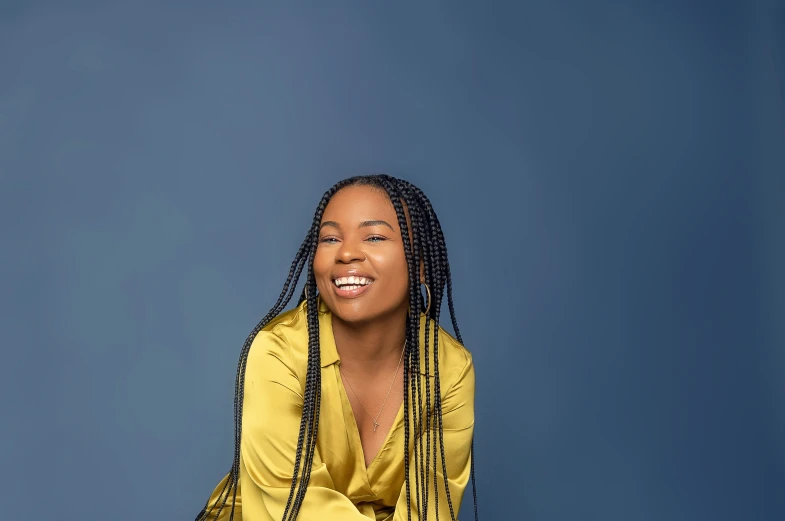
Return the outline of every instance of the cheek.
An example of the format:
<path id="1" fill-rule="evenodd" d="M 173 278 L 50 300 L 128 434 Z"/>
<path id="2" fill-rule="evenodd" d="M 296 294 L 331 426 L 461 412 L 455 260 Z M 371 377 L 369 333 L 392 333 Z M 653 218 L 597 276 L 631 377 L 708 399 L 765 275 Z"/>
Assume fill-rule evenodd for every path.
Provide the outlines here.
<path id="1" fill-rule="evenodd" d="M 401 270 L 400 276 L 395 279 L 395 285 L 393 291 L 397 293 L 397 298 L 401 300 L 407 300 L 409 295 L 409 289 L 408 272 L 406 266 L 404 265 Z"/>
<path id="2" fill-rule="evenodd" d="M 390 293 L 395 295 L 398 298 L 408 295 L 409 282 L 408 281 L 408 269 L 405 257 L 402 251 L 397 255 L 387 255 L 379 259 L 377 264 L 379 271 L 384 273 L 386 281 L 385 285 Z"/>
<path id="3" fill-rule="evenodd" d="M 322 279 L 329 276 L 331 265 L 328 258 L 324 253 L 320 253 L 321 249 L 317 249 L 317 250 L 314 256 L 313 265 L 314 274 L 318 285 L 321 283 Z"/>

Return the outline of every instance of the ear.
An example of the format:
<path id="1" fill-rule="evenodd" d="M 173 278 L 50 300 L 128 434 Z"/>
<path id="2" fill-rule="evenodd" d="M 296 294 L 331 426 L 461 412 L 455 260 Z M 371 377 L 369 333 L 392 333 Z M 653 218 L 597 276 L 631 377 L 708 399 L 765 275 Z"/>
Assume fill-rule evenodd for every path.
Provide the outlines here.
<path id="1" fill-rule="evenodd" d="M 425 283 L 424 261 L 421 257 L 420 262 L 420 283 L 423 284 Z"/>

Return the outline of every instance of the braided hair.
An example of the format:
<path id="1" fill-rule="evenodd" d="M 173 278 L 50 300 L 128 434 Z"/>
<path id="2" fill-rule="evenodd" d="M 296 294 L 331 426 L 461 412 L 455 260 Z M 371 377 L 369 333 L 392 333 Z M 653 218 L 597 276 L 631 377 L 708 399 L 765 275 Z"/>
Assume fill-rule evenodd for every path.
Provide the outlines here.
<path id="1" fill-rule="evenodd" d="M 424 389 L 420 378 L 415 376 L 420 369 L 420 315 L 425 312 L 425 373 L 429 373 L 429 333 L 432 326 L 438 333 L 443 294 L 446 288 L 448 305 L 455 337 L 463 345 L 455 314 L 451 276 L 444 236 L 438 219 L 429 200 L 421 190 L 409 182 L 386 175 L 352 176 L 337 183 L 322 196 L 315 213 L 312 224 L 291 265 L 288 276 L 276 303 L 249 334 L 242 348 L 235 381 L 234 420 L 234 458 L 228 477 L 215 503 L 208 510 L 209 502 L 196 517 L 196 521 L 217 520 L 231 495 L 232 503 L 229 520 L 233 519 L 239 480 L 240 456 L 245 370 L 249 351 L 255 337 L 269 322 L 283 311 L 292 298 L 303 269 L 307 267 L 307 278 L 298 303 L 306 302 L 309 340 L 308 347 L 308 361 L 301 420 L 290 492 L 284 512 L 282 521 L 295 521 L 306 493 L 316 446 L 321 396 L 321 379 L 317 290 L 313 267 L 313 260 L 318 243 L 320 225 L 326 207 L 333 195 L 343 188 L 351 186 L 369 186 L 384 191 L 388 196 L 396 212 L 408 267 L 410 312 L 407 317 L 403 371 L 404 399 L 404 443 L 405 487 L 408 515 L 411 521 L 411 497 L 409 440 L 411 435 L 410 420 L 416 433 L 425 433 L 425 447 L 421 435 L 413 446 L 414 478 L 414 493 L 417 500 L 419 519 L 426 520 L 428 511 L 430 471 L 437 468 L 437 449 L 440 454 L 442 473 L 451 520 L 456 521 L 455 511 L 450 494 L 444 449 L 439 367 L 439 349 L 438 334 L 433 334 L 433 390 L 429 378 L 425 378 Z M 474 442 L 472 438 L 471 449 L 471 472 L 475 519 L 478 520 L 474 456 Z M 425 282 L 430 290 L 428 309 L 421 293 L 418 273 L 421 261 L 424 267 Z M 433 491 L 438 491 L 438 476 L 434 470 L 432 480 Z M 434 492 L 435 512 L 439 511 L 439 494 Z M 409 212 L 412 237 L 407 224 L 405 209 Z M 424 512 L 419 513 L 419 505 L 425 505 Z M 432 411 L 430 393 L 434 394 Z"/>

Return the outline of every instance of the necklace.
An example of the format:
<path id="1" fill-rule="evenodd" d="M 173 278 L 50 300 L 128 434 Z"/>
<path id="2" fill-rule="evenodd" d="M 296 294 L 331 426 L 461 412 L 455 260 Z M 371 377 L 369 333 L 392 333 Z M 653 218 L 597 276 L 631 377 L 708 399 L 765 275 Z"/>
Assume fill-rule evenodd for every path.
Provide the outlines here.
<path id="1" fill-rule="evenodd" d="M 379 425 L 378 420 L 387 402 L 401 364 L 406 345 L 406 341 L 405 343 L 398 364 L 386 396 L 384 401 L 379 411 L 373 421 L 374 427 L 373 429 L 375 433 Z M 355 397 L 366 412 L 370 417 L 371 414 L 360 399 L 351 382 L 343 371 L 339 364 L 339 370 L 348 383 L 351 390 Z"/>

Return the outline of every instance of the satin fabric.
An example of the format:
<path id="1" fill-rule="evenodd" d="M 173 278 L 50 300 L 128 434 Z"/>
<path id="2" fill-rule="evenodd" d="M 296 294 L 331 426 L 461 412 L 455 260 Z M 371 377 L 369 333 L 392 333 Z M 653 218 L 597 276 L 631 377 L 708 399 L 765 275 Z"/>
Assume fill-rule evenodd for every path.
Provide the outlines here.
<path id="1" fill-rule="evenodd" d="M 245 521 L 281 521 L 289 497 L 300 425 L 306 376 L 308 339 L 306 307 L 304 303 L 278 316 L 255 337 L 247 359 L 243 408 L 243 424 L 240 452 L 240 473 L 234 519 Z M 402 405 L 379 452 L 367 468 L 354 414 L 339 373 L 340 360 L 333 336 L 331 312 L 321 300 L 319 310 L 322 393 L 316 449 L 308 488 L 297 521 L 403 521 L 409 519 L 404 480 L 404 418 Z M 456 519 L 464 491 L 470 476 L 470 450 L 474 424 L 475 373 L 470 353 L 443 329 L 439 328 L 439 377 L 441 389 L 444 450 L 451 500 Z M 439 516 L 435 511 L 433 492 L 433 468 L 429 482 L 428 519 L 450 519 L 440 456 L 436 468 L 439 502 Z M 418 520 L 414 469 L 415 427 L 410 422 L 410 495 L 412 520 Z M 420 377 L 424 394 L 425 378 L 430 379 L 432 403 L 434 376 L 432 356 L 426 373 L 424 357 L 425 318 L 423 314 L 420 334 L 421 356 Z M 207 508 L 215 503 L 229 475 L 213 491 Z M 217 519 L 228 521 L 232 497 Z M 433 348 L 433 328 L 429 333 L 429 345 Z M 217 507 L 209 517 L 214 518 Z"/>

